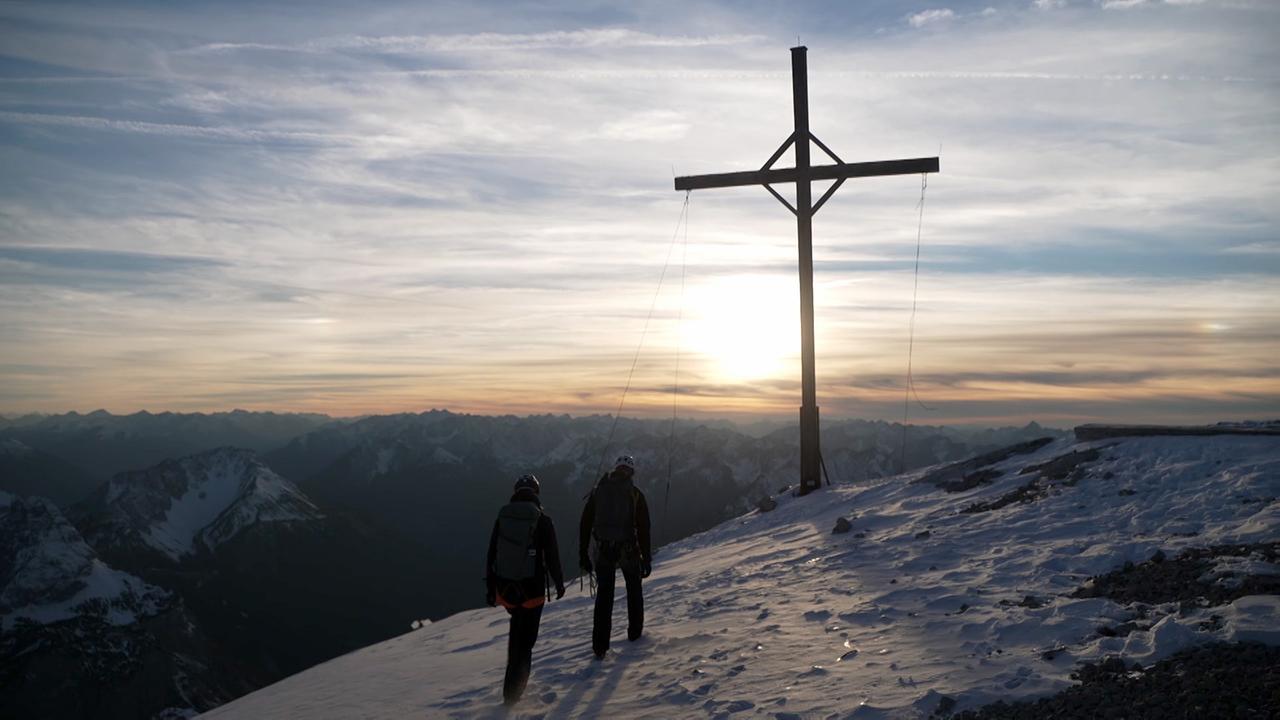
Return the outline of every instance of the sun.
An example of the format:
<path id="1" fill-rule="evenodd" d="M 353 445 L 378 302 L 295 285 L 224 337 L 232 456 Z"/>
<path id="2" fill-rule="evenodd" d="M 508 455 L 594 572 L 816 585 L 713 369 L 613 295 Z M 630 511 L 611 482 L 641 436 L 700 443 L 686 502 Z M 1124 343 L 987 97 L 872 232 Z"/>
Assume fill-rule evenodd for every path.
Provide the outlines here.
<path id="1" fill-rule="evenodd" d="M 763 275 L 741 275 L 718 279 L 690 290 L 686 303 L 686 321 L 682 326 L 682 344 L 713 361 L 718 378 L 728 381 L 754 380 L 781 375 L 796 358 L 800 341 L 798 314 L 798 291 L 794 284 L 778 277 Z"/>

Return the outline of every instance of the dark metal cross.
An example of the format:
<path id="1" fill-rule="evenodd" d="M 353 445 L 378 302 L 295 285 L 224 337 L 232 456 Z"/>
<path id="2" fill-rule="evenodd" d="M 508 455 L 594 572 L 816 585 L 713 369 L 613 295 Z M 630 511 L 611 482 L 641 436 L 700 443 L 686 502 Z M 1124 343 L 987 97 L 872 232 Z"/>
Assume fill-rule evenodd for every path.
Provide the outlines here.
<path id="1" fill-rule="evenodd" d="M 821 459 L 819 441 L 819 414 L 816 398 L 814 355 L 813 267 L 812 258 L 812 217 L 847 178 L 939 172 L 939 159 L 935 157 L 856 163 L 844 163 L 809 130 L 807 91 L 807 47 L 791 47 L 794 115 L 794 132 L 758 171 L 752 171 L 681 177 L 675 178 L 675 189 L 687 191 L 709 188 L 762 185 L 797 216 L 800 284 L 802 351 L 802 405 L 800 409 L 800 494 L 821 488 Z M 836 164 L 814 166 L 810 162 L 810 140 L 830 157 Z M 771 186 L 776 183 L 796 183 L 796 205 L 792 205 Z M 792 144 L 795 148 L 795 168 L 773 169 L 773 165 Z M 836 180 L 816 203 L 812 203 L 811 183 L 816 180 Z"/>

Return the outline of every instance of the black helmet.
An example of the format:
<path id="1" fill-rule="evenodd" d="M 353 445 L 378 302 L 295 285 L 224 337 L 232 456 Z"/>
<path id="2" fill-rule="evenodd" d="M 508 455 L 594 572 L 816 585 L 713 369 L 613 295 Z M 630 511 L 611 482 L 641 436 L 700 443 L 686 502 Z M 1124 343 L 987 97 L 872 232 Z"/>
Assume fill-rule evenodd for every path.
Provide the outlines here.
<path id="1" fill-rule="evenodd" d="M 540 484 L 537 478 L 532 474 L 524 474 L 516 482 L 513 490 L 517 493 L 526 490 L 531 490 L 536 496 L 540 491 Z"/>

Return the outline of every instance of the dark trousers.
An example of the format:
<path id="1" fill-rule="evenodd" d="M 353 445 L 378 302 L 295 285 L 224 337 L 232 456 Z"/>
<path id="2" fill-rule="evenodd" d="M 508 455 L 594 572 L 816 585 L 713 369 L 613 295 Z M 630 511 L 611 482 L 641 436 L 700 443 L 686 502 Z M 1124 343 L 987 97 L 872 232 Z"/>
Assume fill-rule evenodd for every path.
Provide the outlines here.
<path id="1" fill-rule="evenodd" d="M 508 657 L 503 690 L 504 703 L 513 703 L 519 699 L 523 693 L 527 683 L 531 668 L 532 651 L 537 639 L 543 606 L 532 608 L 517 607 L 508 610 L 511 617 L 508 650 Z"/>
<path id="2" fill-rule="evenodd" d="M 609 648 L 616 579 L 616 571 L 621 568 L 626 586 L 628 617 L 628 639 L 633 640 L 639 638 L 643 630 L 644 612 L 640 568 L 630 563 L 624 563 L 619 566 L 601 559 L 596 568 L 597 591 L 594 612 L 592 644 L 595 655 L 603 655 Z"/>

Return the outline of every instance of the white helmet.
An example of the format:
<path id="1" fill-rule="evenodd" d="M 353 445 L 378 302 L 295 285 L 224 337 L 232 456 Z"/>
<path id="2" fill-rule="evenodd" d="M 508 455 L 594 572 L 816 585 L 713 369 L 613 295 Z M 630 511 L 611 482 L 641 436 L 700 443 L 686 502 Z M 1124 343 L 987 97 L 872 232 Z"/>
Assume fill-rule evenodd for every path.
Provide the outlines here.
<path id="1" fill-rule="evenodd" d="M 631 471 L 634 472 L 636 468 L 636 463 L 634 458 L 629 455 L 620 455 L 615 462 L 615 469 L 626 467 Z"/>

